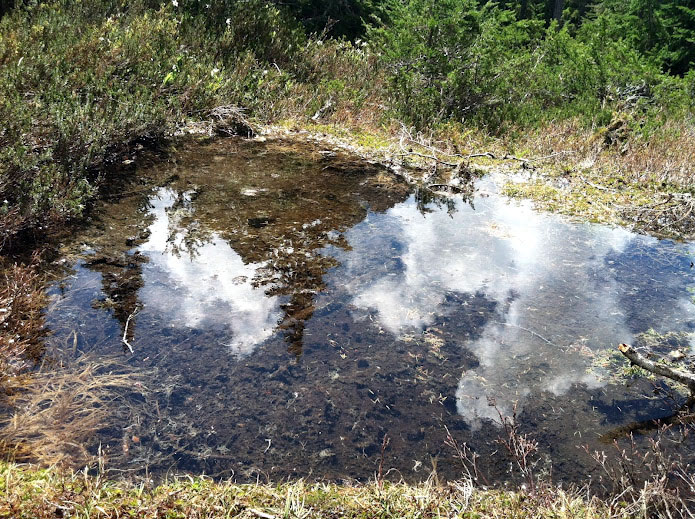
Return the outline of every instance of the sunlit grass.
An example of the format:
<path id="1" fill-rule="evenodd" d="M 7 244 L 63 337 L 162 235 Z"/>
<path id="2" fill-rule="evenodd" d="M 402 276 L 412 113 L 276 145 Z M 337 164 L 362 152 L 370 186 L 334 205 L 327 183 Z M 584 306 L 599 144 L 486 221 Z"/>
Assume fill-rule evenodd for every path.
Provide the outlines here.
<path id="1" fill-rule="evenodd" d="M 110 481 L 101 476 L 91 476 L 81 472 L 67 472 L 54 469 L 41 470 L 34 467 L 3 463 L 0 467 L 0 493 L 5 495 L 0 501 L 0 516 L 18 518 L 53 518 L 58 510 L 62 517 L 87 518 L 122 517 L 155 518 L 218 518 L 237 517 L 266 519 L 277 518 L 435 518 L 453 517 L 478 518 L 536 518 L 541 519 L 631 517 L 622 506 L 612 508 L 598 500 L 558 488 L 548 488 L 533 495 L 523 492 L 475 489 L 467 479 L 440 485 L 433 476 L 423 483 L 413 485 L 391 482 L 359 484 L 314 483 L 302 480 L 280 484 L 236 484 L 230 481 L 216 482 L 204 477 L 177 477 L 157 486 L 149 486 L 147 482 L 131 483 Z"/>

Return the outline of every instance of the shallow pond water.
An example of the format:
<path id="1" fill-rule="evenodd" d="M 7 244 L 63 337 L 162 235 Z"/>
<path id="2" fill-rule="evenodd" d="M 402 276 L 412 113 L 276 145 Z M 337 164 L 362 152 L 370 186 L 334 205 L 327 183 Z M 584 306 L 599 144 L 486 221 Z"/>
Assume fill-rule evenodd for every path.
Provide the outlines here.
<path id="1" fill-rule="evenodd" d="M 493 479 L 506 478 L 509 460 L 500 454 L 498 413 L 517 416 L 521 429 L 539 440 L 542 466 L 560 479 L 578 481 L 597 469 L 580 447 L 602 448 L 602 437 L 629 423 L 670 414 L 674 403 L 644 380 L 627 384 L 614 376 L 622 362 L 611 353 L 620 342 L 637 343 L 671 331 L 669 347 L 689 349 L 695 318 L 691 289 L 695 284 L 691 246 L 633 234 L 623 229 L 572 222 L 499 196 L 493 178 L 480 181 L 473 199 L 443 198 L 410 189 L 380 169 L 339 152 L 305 144 L 228 140 L 182 149 L 175 161 L 141 170 L 120 194 L 97 209 L 93 223 L 62 244 L 62 277 L 52 287 L 47 316 L 53 348 L 121 357 L 142 376 L 141 390 L 127 415 L 96 438 L 118 470 L 155 473 L 192 471 L 247 480 L 293 476 L 367 479 L 378 469 L 384 435 L 391 439 L 382 456 L 393 477 L 424 480 L 435 465 L 441 477 L 456 477 L 461 472 L 446 441 L 446 429 L 481 455 L 480 465 Z"/>

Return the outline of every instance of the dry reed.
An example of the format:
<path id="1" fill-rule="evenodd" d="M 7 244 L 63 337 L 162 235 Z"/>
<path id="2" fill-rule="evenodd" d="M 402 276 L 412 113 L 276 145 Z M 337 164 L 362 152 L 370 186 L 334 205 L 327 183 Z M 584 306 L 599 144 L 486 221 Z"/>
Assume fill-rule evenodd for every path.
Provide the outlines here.
<path id="1" fill-rule="evenodd" d="M 37 252 L 27 264 L 14 263 L 8 266 L 0 264 L 3 273 L 0 282 L 0 389 L 6 389 L 9 378 L 17 376 L 31 366 L 31 361 L 36 361 L 41 356 L 45 331 L 42 310 L 46 300 L 43 288 L 43 280 L 38 268 L 41 256 Z"/>
<path id="2" fill-rule="evenodd" d="M 0 421 L 0 451 L 19 461 L 33 461 L 45 465 L 80 466 L 95 461 L 95 455 L 89 451 L 95 435 L 101 429 L 115 424 L 128 394 L 136 384 L 136 376 L 131 372 L 123 372 L 123 367 L 113 360 L 96 359 L 86 355 L 70 363 L 32 374 L 28 382 L 19 386 L 8 400 L 13 409 L 12 415 Z"/>

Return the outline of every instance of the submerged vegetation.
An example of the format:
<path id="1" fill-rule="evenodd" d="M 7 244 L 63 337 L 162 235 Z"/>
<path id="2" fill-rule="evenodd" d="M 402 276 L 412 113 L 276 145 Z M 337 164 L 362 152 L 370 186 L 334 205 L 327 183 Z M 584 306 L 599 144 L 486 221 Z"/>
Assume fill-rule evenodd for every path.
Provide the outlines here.
<path id="1" fill-rule="evenodd" d="M 20 378 L 11 385 L 7 383 L 4 389 L 13 391 L 8 403 L 15 410 L 0 419 L 0 453 L 15 460 L 34 460 L 46 465 L 81 466 L 95 462 L 95 456 L 89 451 L 90 441 L 96 432 L 116 423 L 118 419 L 128 412 L 125 396 L 143 386 L 140 381 L 141 375 L 125 369 L 113 360 L 97 360 L 84 355 L 75 361 L 33 374 L 30 380 Z"/>

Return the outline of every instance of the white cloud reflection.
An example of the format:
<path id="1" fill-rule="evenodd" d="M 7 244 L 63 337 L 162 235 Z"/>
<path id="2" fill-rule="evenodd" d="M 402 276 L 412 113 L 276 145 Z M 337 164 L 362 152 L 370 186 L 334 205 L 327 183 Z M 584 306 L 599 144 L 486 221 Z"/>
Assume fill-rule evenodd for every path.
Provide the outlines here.
<path id="1" fill-rule="evenodd" d="M 251 282 L 260 264 L 244 264 L 241 257 L 224 240 L 213 234 L 210 240 L 196 248 L 195 254 L 189 255 L 183 242 L 184 236 L 176 221 L 176 212 L 167 211 L 176 202 L 176 194 L 168 189 L 162 189 L 151 202 L 154 221 L 149 227 L 150 237 L 139 249 L 151 259 L 143 269 L 144 285 L 139 294 L 145 307 L 158 313 L 172 326 L 180 327 L 223 326 L 232 330 L 233 338 L 229 346 L 234 354 L 243 355 L 251 353 L 258 344 L 271 336 L 280 314 L 278 298 L 266 296 L 262 288 L 254 288 Z M 173 253 L 175 249 L 184 250 L 179 254 Z"/>
<path id="2" fill-rule="evenodd" d="M 494 399 L 502 413 L 510 414 L 516 401 L 520 407 L 533 395 L 545 391 L 564 395 L 575 383 L 597 388 L 600 380 L 586 371 L 592 360 L 591 350 L 609 347 L 632 340 L 620 302 L 615 280 L 606 275 L 605 262 L 607 255 L 620 254 L 631 241 L 656 242 L 652 238 L 638 237 L 623 229 L 587 224 L 573 224 L 555 216 L 536 213 L 527 205 L 511 204 L 494 195 L 478 201 L 474 211 L 460 203 L 457 212 L 450 216 L 443 210 L 421 215 L 412 199 L 391 209 L 384 215 L 371 215 L 367 223 L 373 230 L 370 241 L 360 241 L 360 230 L 349 233 L 348 238 L 355 252 L 346 257 L 354 306 L 376 311 L 381 325 L 395 335 L 431 325 L 439 315 L 450 315 L 467 310 L 446 302 L 446 292 L 481 294 L 497 303 L 495 317 L 486 323 L 480 337 L 462 345 L 473 352 L 480 363 L 478 367 L 463 373 L 456 392 L 458 412 L 476 429 L 483 419 L 496 419 L 497 411 L 488 405 L 488 398 Z M 391 250 L 391 256 L 377 277 L 361 274 L 371 269 L 363 261 L 379 264 L 378 251 Z M 374 239 L 381 241 L 381 246 L 374 246 Z"/>

